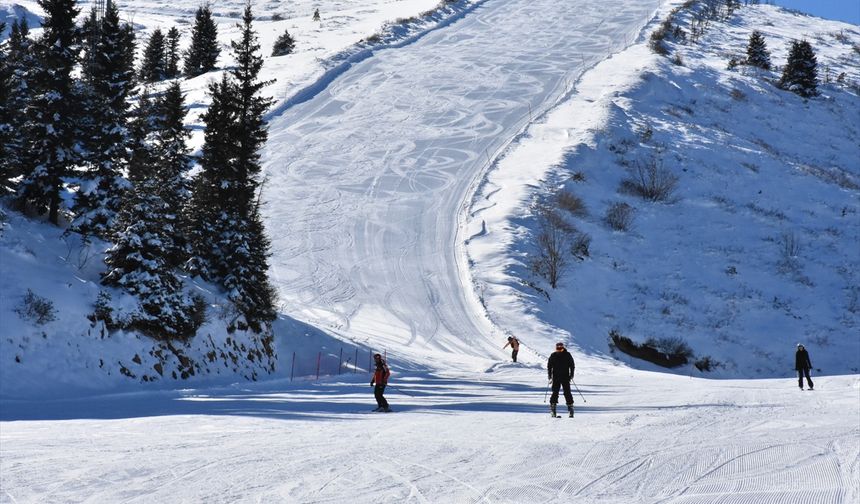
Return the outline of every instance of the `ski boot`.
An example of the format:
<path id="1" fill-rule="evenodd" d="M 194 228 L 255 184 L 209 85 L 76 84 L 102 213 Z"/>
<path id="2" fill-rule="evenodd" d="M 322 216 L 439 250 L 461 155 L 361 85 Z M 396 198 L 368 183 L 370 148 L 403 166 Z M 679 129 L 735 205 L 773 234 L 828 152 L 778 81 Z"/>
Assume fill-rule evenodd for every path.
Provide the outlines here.
<path id="1" fill-rule="evenodd" d="M 573 418 L 574 416 L 574 409 L 573 404 L 568 404 L 570 405 L 567 405 L 569 416 L 569 418 Z"/>
<path id="2" fill-rule="evenodd" d="M 558 418 L 558 416 L 556 410 L 556 404 L 552 403 L 550 404 L 551 416 L 554 418 Z"/>

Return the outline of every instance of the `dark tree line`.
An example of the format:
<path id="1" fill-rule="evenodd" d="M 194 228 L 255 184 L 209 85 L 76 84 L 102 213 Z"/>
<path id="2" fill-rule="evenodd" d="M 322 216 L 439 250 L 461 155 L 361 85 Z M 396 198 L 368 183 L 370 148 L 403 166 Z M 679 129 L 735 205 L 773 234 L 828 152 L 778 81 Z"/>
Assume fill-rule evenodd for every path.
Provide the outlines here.
<path id="1" fill-rule="evenodd" d="M 268 279 L 269 244 L 260 215 L 260 149 L 268 137 L 263 115 L 272 102 L 259 94 L 265 83 L 258 78 L 262 63 L 249 3 L 246 7 L 239 39 L 231 44 L 237 65 L 210 86 L 211 105 L 205 116 L 205 141 L 199 175 L 190 180 L 188 174 L 194 163 L 188 145 L 190 134 L 184 124 L 187 110 L 178 80 L 157 93 L 141 85 L 177 75 L 179 30 L 171 29 L 165 38 L 158 29 L 149 38 L 140 69 L 134 70 L 135 36 L 131 26 L 122 22 L 113 2 L 100 20 L 94 12 L 78 27 L 76 0 L 39 0 L 45 14 L 42 36 L 32 40 L 24 20 L 12 24 L 10 38 L 0 46 L 0 196 L 22 211 L 48 216 L 49 221 L 81 236 L 86 243 L 98 238 L 114 244 L 106 251 L 102 284 L 124 289 L 138 298 L 138 308 L 116 324 L 160 338 L 183 339 L 192 336 L 203 320 L 203 304 L 184 289 L 182 270 L 222 286 L 236 310 L 227 328 L 265 331 L 275 316 L 275 293 Z M 201 73 L 213 68 L 218 55 L 217 46 L 192 45 L 186 58 L 186 68 Z M 213 38 L 216 34 L 208 7 L 200 7 L 198 20 Z"/>

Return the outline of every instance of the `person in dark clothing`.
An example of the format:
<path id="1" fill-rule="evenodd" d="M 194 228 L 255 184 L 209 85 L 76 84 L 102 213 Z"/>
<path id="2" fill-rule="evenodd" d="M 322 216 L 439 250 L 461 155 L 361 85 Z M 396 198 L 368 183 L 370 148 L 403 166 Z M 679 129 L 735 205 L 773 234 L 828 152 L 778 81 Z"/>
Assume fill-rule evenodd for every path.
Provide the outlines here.
<path id="1" fill-rule="evenodd" d="M 517 361 L 517 357 L 520 344 L 517 338 L 510 335 L 507 339 L 507 344 L 503 348 L 507 348 L 509 345 L 512 349 L 512 355 L 511 353 L 512 360 L 515 364 Z"/>
<path id="2" fill-rule="evenodd" d="M 569 415 L 573 417 L 573 399 L 570 387 L 570 382 L 574 375 L 575 365 L 573 357 L 565 348 L 564 343 L 557 343 L 555 352 L 550 355 L 547 366 L 548 374 L 548 380 L 552 381 L 552 394 L 550 398 L 550 405 L 552 416 L 556 416 L 556 409 L 560 388 L 564 389 L 564 395 L 568 409 Z"/>
<path id="3" fill-rule="evenodd" d="M 813 390 L 814 385 L 810 377 L 810 371 L 812 367 L 809 355 L 803 345 L 798 343 L 795 358 L 795 368 L 798 373 L 798 383 L 801 390 L 803 390 L 803 377 L 805 376 L 810 390 Z"/>
<path id="4" fill-rule="evenodd" d="M 374 359 L 376 368 L 373 377 L 370 382 L 370 385 L 374 387 L 374 393 L 378 406 L 374 411 L 377 412 L 390 412 L 389 404 L 383 395 L 386 386 L 391 373 L 387 364 L 380 353 L 374 354 Z"/>

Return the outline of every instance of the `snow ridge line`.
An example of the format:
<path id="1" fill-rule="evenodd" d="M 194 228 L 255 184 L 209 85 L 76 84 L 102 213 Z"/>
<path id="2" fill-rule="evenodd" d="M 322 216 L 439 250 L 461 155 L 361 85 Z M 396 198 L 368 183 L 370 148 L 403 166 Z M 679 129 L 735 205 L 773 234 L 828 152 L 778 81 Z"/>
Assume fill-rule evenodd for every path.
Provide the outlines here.
<path id="1" fill-rule="evenodd" d="M 402 48 L 419 40 L 428 34 L 446 27 L 463 18 L 490 0 L 459 0 L 455 3 L 449 4 L 408 27 L 401 33 L 394 29 L 392 24 L 384 25 L 382 32 L 392 31 L 391 35 L 384 41 L 376 43 L 369 43 L 363 40 L 329 58 L 322 66 L 328 67 L 317 80 L 295 93 L 281 104 L 270 111 L 265 115 L 265 120 L 269 121 L 276 117 L 281 115 L 294 106 L 310 100 L 326 89 L 333 81 L 346 72 L 354 65 L 369 59 L 379 50 L 394 49 Z M 429 27 L 418 29 L 429 23 L 433 23 Z"/>
<path id="2" fill-rule="evenodd" d="M 517 133 L 499 146 L 487 160 L 483 167 L 476 173 L 466 192 L 461 209 L 457 216 L 458 223 L 454 246 L 455 263 L 460 274 L 462 290 L 467 297 L 480 308 L 483 316 L 489 323 L 493 332 L 500 331 L 505 334 L 510 334 L 508 330 L 499 326 L 494 320 L 486 306 L 481 302 L 477 292 L 477 283 L 471 273 L 466 245 L 470 238 L 462 238 L 468 227 L 470 213 L 474 210 L 481 190 L 488 181 L 487 177 L 511 146 L 526 136 L 531 125 L 538 123 L 557 107 L 572 97 L 577 92 L 577 86 L 586 74 L 601 63 L 637 44 L 642 43 L 648 38 L 644 36 L 650 28 L 661 22 L 667 2 L 656 9 L 648 20 L 625 36 L 624 44 L 617 50 L 610 52 L 605 58 L 587 63 L 572 83 L 565 87 L 555 100 L 547 101 L 545 106 L 538 110 L 534 116 L 527 119 Z M 545 359 L 546 355 L 531 348 L 538 355 Z M 668 1 L 669 6 L 676 4 L 681 0 Z M 471 289 L 465 288 L 470 283 Z M 569 82 L 566 78 L 563 82 Z"/>

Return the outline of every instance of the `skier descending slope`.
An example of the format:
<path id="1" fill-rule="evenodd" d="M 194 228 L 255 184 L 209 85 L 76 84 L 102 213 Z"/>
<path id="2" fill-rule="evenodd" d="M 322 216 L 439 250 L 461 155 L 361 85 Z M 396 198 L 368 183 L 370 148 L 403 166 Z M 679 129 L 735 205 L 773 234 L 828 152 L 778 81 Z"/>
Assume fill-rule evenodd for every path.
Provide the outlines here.
<path id="1" fill-rule="evenodd" d="M 810 371 L 812 367 L 810 358 L 808 352 L 802 344 L 798 343 L 795 359 L 796 359 L 796 369 L 798 373 L 798 380 L 799 388 L 803 391 L 803 379 L 805 375 L 809 388 L 809 390 L 813 390 L 813 383 L 810 376 Z"/>
<path id="2" fill-rule="evenodd" d="M 517 357 L 519 349 L 520 343 L 516 337 L 511 336 L 507 338 L 507 344 L 503 348 L 507 348 L 509 345 L 512 349 L 512 355 L 511 353 L 512 360 L 515 364 L 517 361 Z"/>
<path id="3" fill-rule="evenodd" d="M 376 353 L 374 357 L 376 367 L 374 375 L 369 385 L 374 386 L 374 393 L 378 406 L 378 407 L 372 411 L 379 412 L 391 412 L 389 405 L 383 394 L 391 373 L 387 364 L 380 354 Z"/>
<path id="4" fill-rule="evenodd" d="M 574 375 L 575 365 L 573 357 L 565 348 L 564 343 L 558 342 L 556 345 L 556 351 L 550 355 L 547 366 L 548 376 L 548 380 L 552 381 L 552 394 L 550 398 L 550 402 L 551 416 L 558 417 L 556 410 L 560 388 L 563 387 L 565 398 L 570 418 L 574 417 L 572 392 L 571 394 L 570 383 Z"/>

